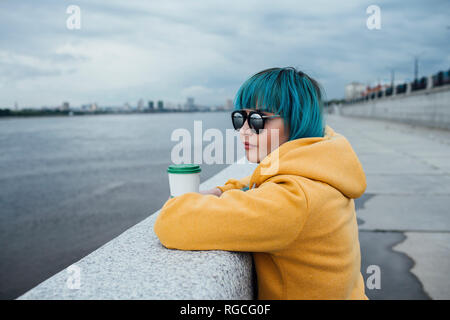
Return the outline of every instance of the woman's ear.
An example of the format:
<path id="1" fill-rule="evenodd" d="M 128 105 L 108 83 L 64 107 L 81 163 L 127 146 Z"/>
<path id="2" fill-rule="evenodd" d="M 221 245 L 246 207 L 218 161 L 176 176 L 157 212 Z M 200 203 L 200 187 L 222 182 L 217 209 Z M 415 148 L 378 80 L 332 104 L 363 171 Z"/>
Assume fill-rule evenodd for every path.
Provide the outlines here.
<path id="1" fill-rule="evenodd" d="M 284 134 L 287 139 L 287 141 L 289 141 L 290 135 L 290 126 L 288 121 L 284 121 Z"/>

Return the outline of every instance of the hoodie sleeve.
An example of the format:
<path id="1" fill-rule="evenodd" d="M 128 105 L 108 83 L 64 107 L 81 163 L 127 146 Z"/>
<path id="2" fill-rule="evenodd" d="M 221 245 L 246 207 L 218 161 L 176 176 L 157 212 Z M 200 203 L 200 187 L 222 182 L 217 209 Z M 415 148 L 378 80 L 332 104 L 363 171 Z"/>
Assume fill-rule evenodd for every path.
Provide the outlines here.
<path id="1" fill-rule="evenodd" d="M 234 190 L 224 193 L 220 197 L 190 192 L 168 200 L 162 208 L 155 222 L 154 231 L 164 246 L 171 249 L 192 250 L 216 250 L 258 252 L 266 252 L 275 251 L 283 248 L 296 239 L 302 228 L 308 216 L 308 209 L 307 198 L 301 186 L 290 176 L 283 179 L 279 178 L 265 182 L 257 188 L 246 191 Z"/>
<path id="2" fill-rule="evenodd" d="M 251 176 L 253 175 L 249 175 L 239 180 L 235 179 L 230 179 L 222 186 L 215 186 L 218 188 L 223 192 L 233 189 L 240 189 L 246 186 L 248 187 L 250 182 Z"/>

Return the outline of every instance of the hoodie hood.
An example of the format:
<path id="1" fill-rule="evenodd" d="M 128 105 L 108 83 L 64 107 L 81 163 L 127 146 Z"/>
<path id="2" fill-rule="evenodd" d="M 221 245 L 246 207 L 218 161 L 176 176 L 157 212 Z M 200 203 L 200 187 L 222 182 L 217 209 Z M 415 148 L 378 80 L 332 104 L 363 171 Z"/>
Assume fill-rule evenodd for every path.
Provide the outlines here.
<path id="1" fill-rule="evenodd" d="M 258 164 L 251 177 L 249 185 L 255 187 L 259 186 L 265 181 L 276 175 L 295 175 L 323 182 L 333 187 L 349 198 L 359 198 L 364 192 L 366 188 L 366 178 L 361 164 L 357 156 L 349 142 L 344 136 L 334 131 L 328 124 L 325 129 L 325 137 L 301 138 L 285 142 L 269 154 Z"/>

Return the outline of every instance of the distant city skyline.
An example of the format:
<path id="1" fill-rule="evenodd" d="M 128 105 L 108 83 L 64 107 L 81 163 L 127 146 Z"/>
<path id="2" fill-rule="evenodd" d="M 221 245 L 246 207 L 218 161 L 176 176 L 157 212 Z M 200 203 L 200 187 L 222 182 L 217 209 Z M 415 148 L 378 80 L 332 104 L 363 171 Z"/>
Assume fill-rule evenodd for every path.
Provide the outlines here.
<path id="1" fill-rule="evenodd" d="M 377 1 L 381 14 L 381 29 L 372 31 L 366 26 L 368 2 L 352 0 L 343 3 L 319 0 L 313 2 L 299 1 L 239 1 L 214 2 L 203 0 L 193 2 L 176 0 L 143 2 L 113 0 L 106 2 L 81 0 L 76 2 L 43 0 L 39 2 L 6 0 L 0 2 L 0 108 L 57 106 L 69 101 L 71 107 L 95 103 L 100 106 L 138 105 L 141 98 L 146 107 L 149 100 L 162 101 L 184 105 L 188 97 L 193 97 L 198 104 L 208 106 L 229 105 L 240 85 L 253 74 L 266 68 L 291 66 L 296 67 L 318 80 L 325 90 L 326 99 L 344 98 L 346 85 L 354 81 L 366 84 L 389 81 L 393 69 L 397 80 L 411 81 L 414 77 L 415 57 L 418 63 L 419 77 L 450 68 L 450 31 L 448 24 L 449 1 L 442 0 L 418 1 Z M 80 9 L 80 29 L 68 29 L 66 8 L 75 3 Z"/>
<path id="2" fill-rule="evenodd" d="M 126 108 L 143 110 L 144 109 L 149 109 L 154 110 L 158 109 L 158 102 L 162 102 L 163 108 L 169 109 L 190 110 L 197 108 L 203 109 L 208 108 L 223 108 L 230 111 L 233 108 L 232 99 L 227 99 L 221 104 L 215 104 L 211 105 L 205 104 L 195 104 L 195 97 L 188 97 L 186 102 L 180 102 L 157 100 L 152 100 L 138 99 L 135 104 L 133 101 L 114 104 L 99 104 L 96 102 L 89 102 L 75 105 L 66 100 L 54 105 L 27 105 L 21 106 L 16 100 L 12 106 L 0 106 L 0 109 L 7 108 L 14 110 L 27 109 L 31 108 L 34 109 L 48 109 L 57 108 L 63 110 L 89 109 L 116 108 Z"/>
<path id="3" fill-rule="evenodd" d="M 62 103 L 55 105 L 29 106 L 20 106 L 16 101 L 13 106 L 7 106 L 6 109 L 15 110 L 33 109 L 44 110 L 56 110 L 56 109 L 64 111 L 73 110 L 93 111 L 100 110 L 109 110 L 113 109 L 122 110 L 153 110 L 155 111 L 164 109 L 167 110 L 193 111 L 197 110 L 201 111 L 206 110 L 215 110 L 219 109 L 224 110 L 233 110 L 233 105 L 232 100 L 228 99 L 221 104 L 211 105 L 197 104 L 194 97 L 188 97 L 186 101 L 183 103 L 159 100 L 146 100 L 141 98 L 136 103 L 130 102 L 126 102 L 121 104 L 111 105 L 101 105 L 96 102 L 85 103 L 78 105 L 74 105 L 67 101 L 63 101 Z M 0 105 L 0 109 L 5 108 Z"/>

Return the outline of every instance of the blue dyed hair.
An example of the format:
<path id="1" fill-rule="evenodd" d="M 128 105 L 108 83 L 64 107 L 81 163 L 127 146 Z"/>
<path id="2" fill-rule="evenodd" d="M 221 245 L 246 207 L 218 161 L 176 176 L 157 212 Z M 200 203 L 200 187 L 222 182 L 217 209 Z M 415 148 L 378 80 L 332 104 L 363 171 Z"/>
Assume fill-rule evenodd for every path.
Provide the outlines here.
<path id="1" fill-rule="evenodd" d="M 287 67 L 283 68 L 270 68 L 257 73 L 244 82 L 237 92 L 234 102 L 235 110 L 244 109 L 256 109 L 281 115 L 283 118 L 285 126 L 289 126 L 289 140 L 310 137 L 323 137 L 325 132 L 325 120 L 323 114 L 323 109 L 322 90 L 318 82 L 311 78 L 303 72 L 299 71 L 292 67 Z"/>

